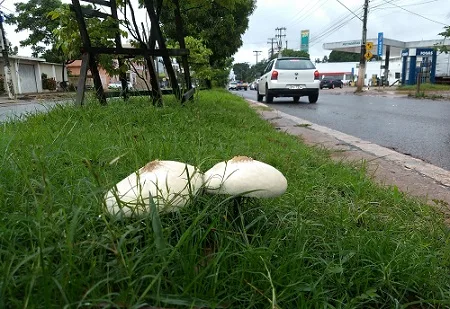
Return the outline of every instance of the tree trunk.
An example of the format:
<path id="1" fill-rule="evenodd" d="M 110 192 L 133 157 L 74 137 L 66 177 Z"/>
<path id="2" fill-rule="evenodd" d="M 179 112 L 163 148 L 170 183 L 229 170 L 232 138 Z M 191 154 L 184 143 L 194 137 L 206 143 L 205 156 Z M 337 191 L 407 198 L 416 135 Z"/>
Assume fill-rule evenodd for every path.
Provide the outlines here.
<path id="1" fill-rule="evenodd" d="M 153 0 L 144 0 L 145 5 L 151 22 L 151 27 L 155 30 L 151 32 L 155 34 L 160 50 L 167 50 L 165 42 L 163 38 L 161 29 L 159 25 L 159 19 L 156 14 L 154 9 Z M 182 95 L 179 87 L 175 72 L 173 68 L 170 56 L 166 55 L 162 57 L 167 70 L 168 76 L 170 80 L 172 86 L 173 92 L 177 99 L 181 100 Z"/>

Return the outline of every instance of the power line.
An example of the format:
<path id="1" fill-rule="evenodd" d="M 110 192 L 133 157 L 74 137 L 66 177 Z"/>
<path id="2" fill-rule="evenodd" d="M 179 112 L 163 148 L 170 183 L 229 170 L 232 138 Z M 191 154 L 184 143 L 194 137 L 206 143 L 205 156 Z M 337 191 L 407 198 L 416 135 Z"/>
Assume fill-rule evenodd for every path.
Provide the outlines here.
<path id="1" fill-rule="evenodd" d="M 344 4 L 339 0 L 335 0 L 347 9 L 347 10 L 360 20 L 362 21 L 362 19 L 358 16 Z"/>
<path id="2" fill-rule="evenodd" d="M 255 54 L 256 58 L 256 63 L 258 63 L 258 58 L 259 54 L 263 51 L 256 50 L 252 52 L 256 53 Z"/>
<path id="3" fill-rule="evenodd" d="M 300 13 L 304 12 L 312 3 L 313 7 L 318 3 L 314 3 L 313 1 L 311 1 L 296 13 L 288 23 L 289 26 L 294 23 L 304 15 Z M 311 8 L 312 10 L 312 7 Z"/>
<path id="4" fill-rule="evenodd" d="M 340 26 L 343 22 L 344 24 L 353 19 L 355 17 L 353 17 L 349 20 L 345 21 L 353 14 L 346 13 L 341 15 L 325 26 L 318 31 L 316 32 L 320 34 L 318 35 L 311 40 L 311 42 L 313 42 L 320 38 L 324 36 L 328 33 L 333 32 L 336 27 L 340 27 Z M 358 13 L 362 13 L 362 7 L 364 6 L 360 6 L 356 11 Z"/>
<path id="5" fill-rule="evenodd" d="M 10 9 L 6 7 L 1 4 L 0 3 L 0 7 L 7 10 L 8 11 L 12 13 L 16 13 Z"/>
<path id="6" fill-rule="evenodd" d="M 448 26 L 449 25 L 435 20 L 433 20 L 431 19 L 419 14 L 404 8 L 394 3 L 390 2 L 386 0 L 382 0 L 385 2 L 401 9 L 412 14 L 420 17 L 429 21 L 446 26 Z"/>
<path id="7" fill-rule="evenodd" d="M 282 34 L 284 30 L 285 32 L 286 31 L 286 27 L 277 27 L 275 30 L 279 33 L 274 36 L 279 39 L 278 44 L 278 51 L 280 52 L 282 49 L 283 42 L 283 38 L 286 37 L 286 32 L 283 33 L 285 34 Z"/>
<path id="8" fill-rule="evenodd" d="M 314 3 L 314 4 L 310 9 L 302 14 L 298 14 L 308 7 L 306 5 L 303 10 L 299 10 L 301 11 L 295 15 L 299 17 L 290 21 L 287 26 L 292 26 L 299 23 L 299 22 L 304 21 L 308 19 L 312 16 L 312 12 L 313 12 L 319 9 L 329 1 L 330 0 L 325 0 L 321 5 L 320 2 L 324 0 L 322 0 L 315 2 L 315 4 L 313 1 L 309 3 Z"/>
<path id="9" fill-rule="evenodd" d="M 322 39 L 323 39 L 329 36 L 346 25 L 356 17 L 352 16 L 349 20 L 348 18 L 353 14 L 348 14 L 335 23 L 325 31 L 321 33 L 312 40 L 310 46 L 311 47 L 323 41 Z M 362 11 L 360 8 L 357 12 Z"/>
<path id="10" fill-rule="evenodd" d="M 272 38 L 274 37 L 270 38 L 269 37 L 267 44 L 271 44 L 270 54 L 270 58 L 272 58 L 274 53 L 274 43 L 276 43 L 276 38 Z"/>

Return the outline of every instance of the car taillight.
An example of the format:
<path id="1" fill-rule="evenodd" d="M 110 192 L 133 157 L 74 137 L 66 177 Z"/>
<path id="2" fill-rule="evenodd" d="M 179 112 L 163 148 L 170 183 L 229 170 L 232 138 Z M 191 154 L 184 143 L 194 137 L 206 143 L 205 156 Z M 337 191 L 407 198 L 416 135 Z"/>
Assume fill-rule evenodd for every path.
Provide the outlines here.
<path id="1" fill-rule="evenodd" d="M 317 80 L 319 79 L 319 74 L 320 76 L 319 71 L 316 70 L 314 73 L 314 79 Z"/>
<path id="2" fill-rule="evenodd" d="M 273 71 L 271 76 L 271 80 L 277 80 L 278 78 L 278 72 L 277 71 Z"/>

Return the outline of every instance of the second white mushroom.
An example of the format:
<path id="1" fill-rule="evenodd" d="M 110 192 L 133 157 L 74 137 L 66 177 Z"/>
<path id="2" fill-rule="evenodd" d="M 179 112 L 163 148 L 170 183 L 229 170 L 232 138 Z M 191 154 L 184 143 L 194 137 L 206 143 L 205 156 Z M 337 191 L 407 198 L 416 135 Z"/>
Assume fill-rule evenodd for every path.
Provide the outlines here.
<path id="1" fill-rule="evenodd" d="M 205 173 L 205 187 L 208 193 L 218 194 L 239 195 L 250 197 L 265 198 L 276 197 L 281 195 L 287 190 L 287 180 L 281 172 L 271 165 L 253 159 L 245 156 L 237 156 L 230 160 L 218 163 Z"/>

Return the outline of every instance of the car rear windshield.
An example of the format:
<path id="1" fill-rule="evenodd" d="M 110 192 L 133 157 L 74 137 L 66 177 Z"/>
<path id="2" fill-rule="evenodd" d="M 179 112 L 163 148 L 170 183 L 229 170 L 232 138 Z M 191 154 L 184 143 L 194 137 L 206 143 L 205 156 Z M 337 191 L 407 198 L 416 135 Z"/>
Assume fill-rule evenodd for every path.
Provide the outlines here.
<path id="1" fill-rule="evenodd" d="M 286 70 L 300 70 L 315 69 L 315 67 L 313 63 L 309 60 L 305 59 L 297 59 L 293 58 L 295 59 L 280 59 L 276 62 L 275 69 Z"/>

